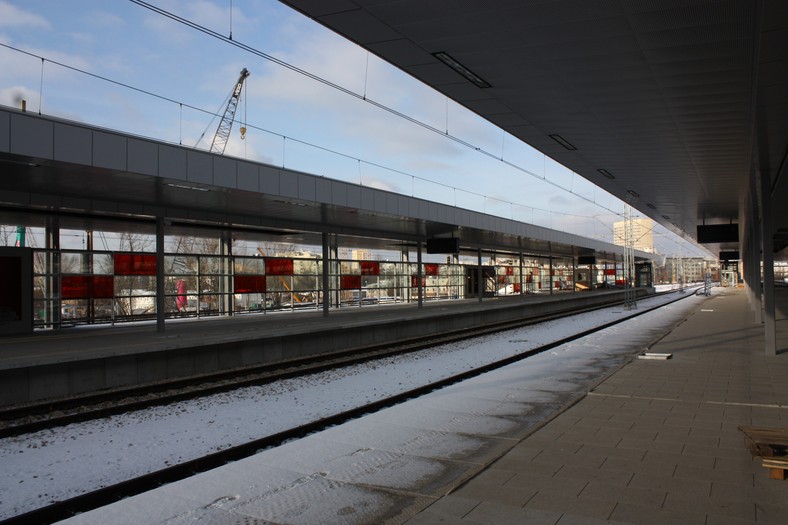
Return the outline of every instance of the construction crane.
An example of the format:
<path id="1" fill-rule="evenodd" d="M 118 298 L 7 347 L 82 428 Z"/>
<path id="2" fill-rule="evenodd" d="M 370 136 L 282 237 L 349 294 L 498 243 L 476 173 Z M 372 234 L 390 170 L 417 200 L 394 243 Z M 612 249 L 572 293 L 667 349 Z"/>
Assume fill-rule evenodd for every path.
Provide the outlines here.
<path id="1" fill-rule="evenodd" d="M 224 154 L 234 120 L 235 113 L 237 108 L 243 86 L 245 80 L 250 74 L 248 70 L 244 67 L 241 71 L 237 82 L 230 96 L 223 116 L 220 122 L 213 140 L 210 151 L 212 153 Z M 241 135 L 244 136 L 245 132 L 245 128 L 241 128 Z"/>

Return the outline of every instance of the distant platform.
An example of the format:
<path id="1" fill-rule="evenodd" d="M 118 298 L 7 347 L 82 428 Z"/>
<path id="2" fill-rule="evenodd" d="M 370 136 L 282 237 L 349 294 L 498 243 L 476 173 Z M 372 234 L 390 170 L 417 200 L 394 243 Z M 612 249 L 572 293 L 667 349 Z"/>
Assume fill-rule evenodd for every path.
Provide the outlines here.
<path id="1" fill-rule="evenodd" d="M 553 294 L 533 294 L 494 298 L 425 302 L 421 309 L 414 303 L 339 308 L 324 316 L 321 310 L 259 314 L 205 319 L 168 320 L 164 333 L 157 333 L 155 323 L 140 323 L 124 326 L 86 326 L 3 339 L 3 351 L 0 355 L 0 405 L 9 405 L 193 376 L 265 363 L 282 362 L 293 359 L 442 333 L 579 307 L 601 306 L 623 300 L 623 290 L 600 290 L 592 292 L 565 292 Z M 647 294 L 649 289 L 640 289 L 638 293 Z"/>

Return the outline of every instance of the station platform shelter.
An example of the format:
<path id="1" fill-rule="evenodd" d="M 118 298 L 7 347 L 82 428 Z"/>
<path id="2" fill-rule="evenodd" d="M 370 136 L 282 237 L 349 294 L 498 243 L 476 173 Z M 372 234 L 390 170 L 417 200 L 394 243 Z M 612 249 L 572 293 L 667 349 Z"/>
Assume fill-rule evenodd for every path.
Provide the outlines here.
<path id="1" fill-rule="evenodd" d="M 0 335 L 42 341 L 41 332 L 54 332 L 66 340 L 74 328 L 104 326 L 115 329 L 146 321 L 157 334 L 167 334 L 169 323 L 186 319 L 231 318 L 287 312 L 316 312 L 324 316 L 352 308 L 412 304 L 419 308 L 430 302 L 537 296 L 647 288 L 652 284 L 652 254 L 531 224 L 342 181 L 202 151 L 21 110 L 0 107 L 0 161 L 6 175 L 0 179 L 0 224 L 4 233 L 0 252 L 3 298 Z M 118 386 L 145 376 L 143 364 L 113 375 L 107 363 L 82 364 L 54 381 L 62 386 L 43 389 L 51 394 L 74 394 L 98 387 Z M 187 365 L 169 364 L 167 378 L 183 367 L 183 375 L 219 362 L 219 358 L 202 359 L 195 353 Z M 21 401 L 39 398 L 33 380 L 7 389 Z M 227 358 L 226 362 L 249 364 L 255 352 L 248 352 L 243 359 Z"/>

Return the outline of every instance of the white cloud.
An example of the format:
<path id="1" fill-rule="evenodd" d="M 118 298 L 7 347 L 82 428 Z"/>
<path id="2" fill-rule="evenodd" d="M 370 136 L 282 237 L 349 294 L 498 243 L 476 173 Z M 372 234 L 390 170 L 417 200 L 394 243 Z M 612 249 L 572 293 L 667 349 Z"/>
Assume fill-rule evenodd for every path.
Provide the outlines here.
<path id="1" fill-rule="evenodd" d="M 29 27 L 50 28 L 49 22 L 43 17 L 35 13 L 23 10 L 4 0 L 0 0 L 0 27 Z"/>

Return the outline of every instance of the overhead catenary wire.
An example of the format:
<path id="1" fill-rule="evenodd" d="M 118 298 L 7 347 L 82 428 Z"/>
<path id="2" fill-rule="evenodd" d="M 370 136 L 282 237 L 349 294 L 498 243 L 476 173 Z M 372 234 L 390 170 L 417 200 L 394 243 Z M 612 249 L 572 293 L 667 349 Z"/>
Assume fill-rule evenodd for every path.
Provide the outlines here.
<path id="1" fill-rule="evenodd" d="M 153 10 L 203 32 L 237 46 L 261 57 L 346 93 L 411 122 L 502 163 L 510 167 L 576 196 L 617 216 L 621 214 L 589 198 L 566 189 L 559 184 L 511 162 L 495 154 L 473 145 L 464 140 L 438 129 L 407 115 L 336 84 L 233 40 L 229 39 L 189 21 L 168 13 L 140 0 L 129 0 L 134 3 Z M 0 42 L 0 46 L 41 60 L 41 92 L 43 88 L 43 76 L 44 62 L 48 61 L 52 64 L 167 102 L 178 105 L 182 113 L 183 107 L 217 118 L 220 112 L 214 112 L 101 75 Z M 288 138 L 294 142 L 354 160 L 361 160 L 344 153 L 291 137 L 287 137 L 269 129 L 247 123 L 247 127 L 269 134 L 282 137 L 284 146 Z M 414 180 L 418 180 L 452 189 L 458 190 L 452 186 L 408 173 L 370 161 L 362 161 L 367 164 L 384 170 L 410 177 Z M 587 219 L 587 216 L 566 213 L 514 203 L 509 203 L 522 208 L 563 216 Z M 461 190 L 470 195 L 508 202 L 465 189 Z M 666 237 L 665 239 L 679 246 L 677 241 Z M 546 174 L 547 156 L 543 154 Z M 608 230 L 613 231 L 611 227 L 605 226 Z"/>
<path id="2" fill-rule="evenodd" d="M 130 0 L 131 2 L 179 23 L 234 46 L 269 61 L 365 102 L 423 128 L 448 138 L 455 142 L 505 164 L 513 169 L 529 175 L 562 190 L 570 193 L 583 200 L 620 216 L 621 214 L 586 197 L 568 190 L 557 183 L 530 171 L 523 167 L 501 158 L 495 154 L 448 133 L 448 128 L 445 132 L 416 118 L 369 98 L 365 93 L 359 94 L 352 90 L 275 57 L 253 47 L 228 37 L 190 20 L 177 15 L 143 0 Z"/>
<path id="3" fill-rule="evenodd" d="M 212 111 L 144 89 L 55 60 L 0 42 L 0 46 L 13 51 L 18 52 L 45 62 L 121 87 L 170 103 L 178 105 L 180 110 L 185 108 L 211 116 L 211 121 L 194 147 L 197 147 L 216 119 L 220 117 L 221 107 L 227 104 L 227 98 L 220 106 L 220 110 Z M 289 141 L 352 160 L 362 162 L 370 166 L 408 177 L 412 179 L 452 189 L 456 192 L 457 188 L 453 186 L 399 170 L 379 163 L 361 159 L 345 153 L 296 138 L 286 136 L 269 129 L 246 122 L 246 126 L 251 129 L 281 137 L 283 142 L 282 162 L 284 168 L 285 162 L 286 141 Z M 512 203 L 521 208 L 526 208 L 534 211 L 555 214 L 566 217 L 574 217 L 587 220 L 586 216 L 554 211 L 543 208 Z M 478 197 L 507 202 L 501 199 L 496 199 L 475 191 L 463 189 L 464 193 Z M 538 176 L 539 180 L 545 180 Z"/>

